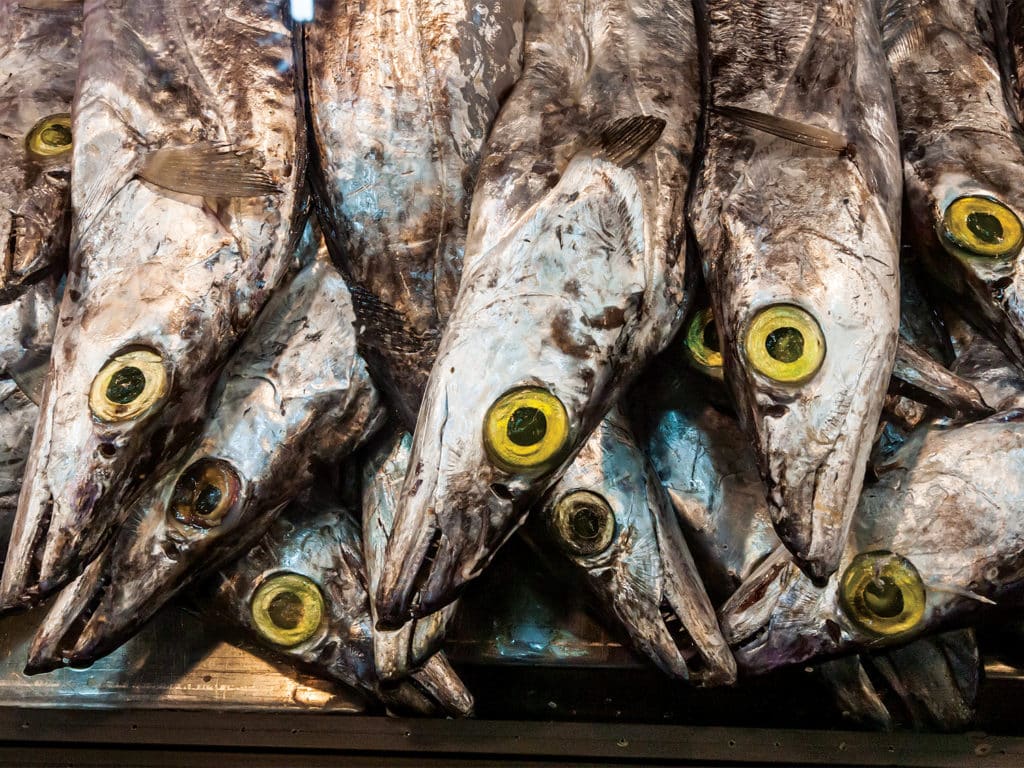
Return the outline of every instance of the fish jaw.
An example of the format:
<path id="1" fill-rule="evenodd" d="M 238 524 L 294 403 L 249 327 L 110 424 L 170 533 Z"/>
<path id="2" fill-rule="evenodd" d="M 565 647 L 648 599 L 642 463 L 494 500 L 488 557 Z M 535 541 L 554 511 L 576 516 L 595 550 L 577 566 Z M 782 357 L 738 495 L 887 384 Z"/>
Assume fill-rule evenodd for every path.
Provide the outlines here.
<path id="1" fill-rule="evenodd" d="M 468 717 L 473 715 L 474 703 L 472 695 L 442 653 L 430 657 L 420 669 L 412 673 L 411 678 L 379 686 L 380 697 L 390 709 L 424 715 L 459 717 Z"/>

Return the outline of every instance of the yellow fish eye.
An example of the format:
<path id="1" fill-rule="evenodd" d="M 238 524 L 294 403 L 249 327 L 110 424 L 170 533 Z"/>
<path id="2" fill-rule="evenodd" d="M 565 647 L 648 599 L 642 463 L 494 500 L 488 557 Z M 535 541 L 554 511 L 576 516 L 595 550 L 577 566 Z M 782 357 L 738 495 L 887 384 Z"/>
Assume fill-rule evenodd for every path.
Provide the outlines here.
<path id="1" fill-rule="evenodd" d="M 170 510 L 178 520 L 194 527 L 207 529 L 219 526 L 232 507 L 237 497 L 240 484 L 237 474 L 224 460 L 202 459 L 192 464 L 179 478 L 172 493 Z"/>
<path id="2" fill-rule="evenodd" d="M 615 529 L 615 523 L 613 511 L 605 498 L 598 494 L 587 490 L 574 490 L 562 496 L 555 505 L 551 513 L 551 525 L 561 546 L 572 555 L 593 555 L 605 551 L 611 544 Z"/>
<path id="3" fill-rule="evenodd" d="M 723 379 L 723 359 L 720 349 L 720 343 L 717 329 L 711 309 L 708 307 L 696 312 L 688 324 L 685 339 L 687 354 L 691 363 L 695 368 L 708 375 L 718 379 Z"/>
<path id="4" fill-rule="evenodd" d="M 816 320 L 801 308 L 791 305 L 774 305 L 761 310 L 748 325 L 745 336 L 744 350 L 747 361 L 757 372 L 777 382 L 788 384 L 800 384 L 811 378 L 819 369 L 824 359 L 826 351 L 825 339 Z"/>
<path id="5" fill-rule="evenodd" d="M 72 126 L 70 113 L 58 113 L 43 118 L 35 124 L 26 137 L 26 148 L 30 155 L 40 159 L 48 159 L 68 152 L 72 147 Z"/>
<path id="6" fill-rule="evenodd" d="M 522 387 L 507 392 L 491 405 L 485 417 L 483 440 L 489 457 L 494 464 L 509 472 L 516 472 L 525 470 L 540 471 L 551 468 L 560 459 L 568 445 L 568 415 L 561 401 L 545 389 L 537 387 Z"/>
<path id="7" fill-rule="evenodd" d="M 307 577 L 299 574 L 288 572 L 273 576 L 264 581 L 254 593 L 250 607 L 254 625 L 260 635 L 272 644 L 286 648 L 295 646 L 311 638 L 320 628 L 325 611 L 324 597 L 318 585 Z"/>
<path id="8" fill-rule="evenodd" d="M 117 355 L 108 362 L 93 380 L 90 391 L 89 404 L 94 416 L 104 422 L 120 422 L 134 419 L 144 414 L 166 395 L 168 384 L 167 375 L 160 355 L 150 350 L 134 350 Z"/>
<path id="9" fill-rule="evenodd" d="M 1001 202 L 985 196 L 964 196 L 956 199 L 947 207 L 943 216 L 944 243 L 971 255 L 987 257 L 1011 257 L 1017 254 L 1024 243 L 1024 228 L 1016 214 Z"/>
<path id="10" fill-rule="evenodd" d="M 885 550 L 859 553 L 842 574 L 839 589 L 839 600 L 842 610 L 855 625 L 873 634 L 887 636 L 896 635 L 910 630 L 919 624 L 924 615 L 926 596 L 924 584 L 915 566 L 906 558 Z"/>

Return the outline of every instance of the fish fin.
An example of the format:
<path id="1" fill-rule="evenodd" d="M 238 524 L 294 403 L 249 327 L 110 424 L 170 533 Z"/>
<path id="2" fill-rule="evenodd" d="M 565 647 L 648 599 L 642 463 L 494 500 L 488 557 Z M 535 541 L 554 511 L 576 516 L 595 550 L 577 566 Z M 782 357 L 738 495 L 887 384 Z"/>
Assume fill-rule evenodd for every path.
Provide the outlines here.
<path id="1" fill-rule="evenodd" d="M 351 282 L 349 287 L 361 339 L 373 346 L 378 346 L 397 352 L 411 354 L 421 354 L 425 351 L 435 349 L 438 341 L 436 332 L 420 332 L 415 329 L 403 313 L 391 304 L 383 300 L 357 283 Z"/>
<path id="2" fill-rule="evenodd" d="M 660 137 L 666 125 L 666 121 L 658 117 L 647 115 L 640 115 L 613 121 L 605 126 L 591 142 L 595 155 L 623 167 L 627 167 L 641 157 Z"/>
<path id="3" fill-rule="evenodd" d="M 929 581 L 927 584 L 928 589 L 938 592 L 942 592 L 955 595 L 980 602 L 987 605 L 996 606 L 997 602 L 985 596 L 979 594 L 970 590 L 946 583 L 934 581 Z"/>
<path id="4" fill-rule="evenodd" d="M 886 0 L 880 16 L 883 47 L 887 58 L 890 64 L 897 64 L 909 58 L 924 45 L 926 35 L 924 22 L 930 22 L 934 20 L 933 12 L 918 0 Z"/>
<path id="5" fill-rule="evenodd" d="M 147 156 L 138 175 L 146 181 L 176 192 L 213 198 L 236 198 L 253 197 L 279 193 L 280 189 L 265 171 L 258 167 L 253 151 L 222 144 L 202 143 L 187 147 L 167 147 L 156 150 Z"/>
<path id="6" fill-rule="evenodd" d="M 717 114 L 751 128 L 771 134 L 803 145 L 851 155 L 852 144 L 841 134 L 830 129 L 811 125 L 779 116 L 733 106 L 715 106 L 711 109 Z"/>
<path id="7" fill-rule="evenodd" d="M 10 368 L 9 373 L 11 378 L 25 396 L 37 406 L 41 404 L 45 380 L 50 368 L 50 351 L 48 347 L 44 353 L 36 351 L 26 355 L 20 360 L 18 365 Z"/>
<path id="8" fill-rule="evenodd" d="M 982 417 L 990 415 L 993 411 L 976 387 L 966 380 L 951 372 L 901 336 L 898 340 L 892 376 L 898 394 L 907 394 L 920 401 L 938 405 L 951 414 L 972 417 Z"/>

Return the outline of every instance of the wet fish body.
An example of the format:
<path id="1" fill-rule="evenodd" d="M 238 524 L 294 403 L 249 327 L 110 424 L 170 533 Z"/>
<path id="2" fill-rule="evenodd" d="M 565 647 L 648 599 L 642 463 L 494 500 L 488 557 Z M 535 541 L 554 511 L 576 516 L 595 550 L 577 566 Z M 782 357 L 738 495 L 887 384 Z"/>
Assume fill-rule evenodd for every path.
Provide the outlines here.
<path id="1" fill-rule="evenodd" d="M 318 158 L 313 176 L 321 216 L 334 257 L 350 279 L 360 328 L 360 347 L 409 429 L 413 428 L 441 330 L 458 290 L 471 194 L 485 138 L 503 97 L 519 75 L 524 0 L 412 0 L 359 2 L 340 0 L 319 7 L 316 22 L 307 26 L 308 75 L 313 136 Z"/>
<path id="2" fill-rule="evenodd" d="M 371 435 L 383 418 L 379 396 L 356 349 L 355 322 L 344 281 L 323 251 L 274 295 L 225 370 L 202 430 L 193 443 L 149 482 L 128 508 L 128 520 L 96 567 L 91 567 L 65 592 L 83 595 L 84 599 L 59 599 L 44 621 L 30 655 L 30 669 L 49 669 L 62 659 L 86 664 L 121 645 L 165 603 L 211 570 L 239 556 L 265 532 L 283 506 L 310 487 L 316 467 L 335 464 Z"/>
<path id="3" fill-rule="evenodd" d="M 82 4 L 69 2 L 38 8 L 18 0 L 0 1 L 0 29 L 5 30 L 0 41 L 0 304 L 12 299 L 44 274 L 61 270 L 66 260 L 69 234 L 69 187 L 71 156 L 70 108 L 74 91 L 81 38 Z"/>
<path id="4" fill-rule="evenodd" d="M 137 479 L 175 451 L 190 436 L 205 413 L 207 396 L 227 355 L 290 268 L 303 225 L 304 128 L 291 35 L 276 3 L 253 6 L 240 0 L 206 3 L 177 0 L 153 8 L 88 0 L 85 5 L 82 58 L 74 114 L 72 255 L 60 322 L 0 596 L 7 608 L 32 604 L 74 576 L 118 528 Z"/>
<path id="5" fill-rule="evenodd" d="M 472 713 L 473 699 L 441 653 L 431 658 L 423 669 L 414 673 L 410 679 L 386 686 L 375 673 L 373 639 L 359 525 L 343 508 L 304 509 L 293 508 L 274 523 L 264 537 L 245 556 L 220 571 L 211 582 L 211 607 L 231 623 L 241 627 L 266 647 L 322 676 L 344 683 L 403 713 L 467 715 Z"/>
<path id="6" fill-rule="evenodd" d="M 863 470 L 892 366 L 899 313 L 898 264 L 901 187 L 896 125 L 872 1 L 745 3 L 711 0 L 707 3 L 710 112 L 701 170 L 689 211 L 719 329 L 726 372 L 743 427 L 756 446 L 777 533 L 809 573 L 822 580 L 836 568 L 862 482 Z M 750 71 L 764 72 L 753 83 Z"/>
<path id="7" fill-rule="evenodd" d="M 1005 348 L 1019 366 L 1024 360 L 1024 318 L 1018 269 L 1024 237 L 1024 140 L 1002 73 L 1006 5 L 1000 0 L 970 0 L 966 2 L 922 2 L 918 0 L 890 0 L 883 5 L 883 31 L 898 113 L 908 211 L 909 232 L 935 287 L 942 287 L 977 326 Z"/>
<path id="8" fill-rule="evenodd" d="M 705 685 L 728 684 L 735 681 L 736 665 L 724 644 L 713 609 L 664 489 L 637 443 L 626 420 L 618 408 L 613 408 L 586 442 L 576 458 L 533 515 L 527 528 L 530 539 L 547 555 L 569 565 L 580 581 L 592 592 L 598 605 L 628 634 L 633 646 L 670 675 Z"/>
<path id="9" fill-rule="evenodd" d="M 741 667 L 755 673 L 809 659 L 903 642 L 952 623 L 963 624 L 995 604 L 1013 604 L 1020 599 L 1022 532 L 1018 510 L 1023 489 L 1017 480 L 1024 455 L 1024 411 L 1010 410 L 960 427 L 926 426 L 916 431 L 882 468 L 877 482 L 865 488 L 841 567 L 822 589 L 816 587 L 780 552 L 766 559 L 720 611 L 720 620 Z"/>
<path id="10" fill-rule="evenodd" d="M 491 130 L 474 195 L 461 285 L 432 370 L 416 427 L 411 459 L 377 596 L 378 614 L 389 625 L 432 612 L 453 600 L 465 584 L 477 576 L 575 454 L 634 374 L 667 342 L 685 312 L 683 205 L 698 113 L 696 44 L 690 4 L 673 0 L 610 1 L 597 3 L 537 3 L 527 25 L 524 70 Z M 509 447 L 505 426 L 523 426 L 525 446 Z M 544 426 L 529 414 L 544 413 Z"/>

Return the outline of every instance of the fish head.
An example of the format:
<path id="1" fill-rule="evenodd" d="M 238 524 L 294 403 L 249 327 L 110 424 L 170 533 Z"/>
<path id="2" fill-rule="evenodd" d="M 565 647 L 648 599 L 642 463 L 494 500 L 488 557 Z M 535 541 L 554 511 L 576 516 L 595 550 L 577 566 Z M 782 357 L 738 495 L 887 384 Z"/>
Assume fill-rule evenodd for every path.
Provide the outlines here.
<path id="1" fill-rule="evenodd" d="M 69 202 L 72 136 L 70 104 L 74 88 L 81 11 L 69 3 L 66 9 L 33 14 L 13 6 L 0 11 L 0 20 L 11 39 L 4 52 L 5 83 L 0 84 L 0 263 L 0 299 L 17 293 L 40 273 L 60 266 L 66 260 L 69 232 Z"/>
<path id="2" fill-rule="evenodd" d="M 984 161 L 979 170 L 968 175 L 953 172 L 940 174 L 927 186 L 915 184 L 909 198 L 914 207 L 916 236 L 924 245 L 922 257 L 932 276 L 944 289 L 962 297 L 963 309 L 974 322 L 1007 351 L 1019 366 L 1024 360 L 1024 190 L 1024 156 L 1018 147 L 1002 150 L 1000 136 L 985 146 Z"/>
<path id="3" fill-rule="evenodd" d="M 818 657 L 902 642 L 947 623 L 962 623 L 1019 587 L 1023 572 L 1020 560 L 1022 530 L 1017 511 L 1022 487 L 1016 469 L 1024 457 L 1024 411 L 1006 412 L 962 426 L 921 428 L 915 431 L 887 465 L 878 481 L 864 489 L 840 566 L 822 587 L 816 587 L 780 547 L 751 575 L 719 612 L 719 619 L 741 669 L 757 672 Z"/>
<path id="4" fill-rule="evenodd" d="M 725 368 L 745 431 L 752 436 L 775 530 L 802 568 L 821 583 L 837 568 L 863 479 L 864 470 L 892 370 L 898 330 L 898 246 L 882 207 L 869 200 L 862 205 L 863 226 L 854 234 L 838 231 L 853 226 L 850 213 L 837 223 L 837 239 L 813 226 L 774 230 L 769 237 L 754 227 L 735 239 L 740 252 L 730 255 L 734 272 L 716 299 L 715 314 L 722 339 Z"/>
<path id="5" fill-rule="evenodd" d="M 735 664 L 719 630 L 717 620 L 679 526 L 659 480 L 642 453 L 617 409 L 613 409 L 592 435 L 530 521 L 534 540 L 540 540 L 572 565 L 602 607 L 620 624 L 635 647 L 670 675 L 705 685 L 732 683 L 735 678 Z"/>
<path id="6" fill-rule="evenodd" d="M 665 296 L 644 294 L 650 276 L 645 273 L 642 197 L 630 172 L 609 163 L 575 159 L 554 189 L 504 237 L 468 261 L 454 312 L 448 321 L 417 421 L 409 464 L 377 596 L 381 626 L 395 626 L 435 611 L 454 600 L 467 583 L 479 575 L 502 544 L 522 524 L 533 505 L 575 455 L 608 406 L 635 373 L 625 361 L 642 354 L 639 348 L 669 328 L 644 323 L 642 309 L 656 314 Z"/>

